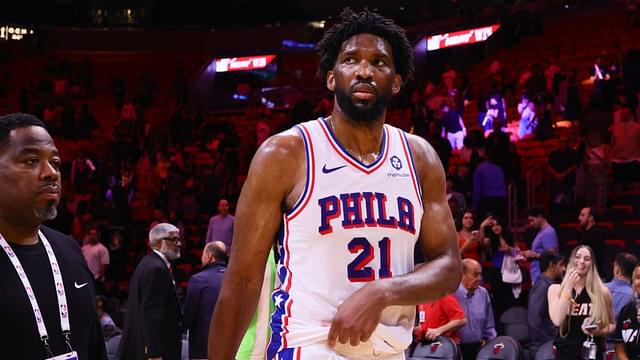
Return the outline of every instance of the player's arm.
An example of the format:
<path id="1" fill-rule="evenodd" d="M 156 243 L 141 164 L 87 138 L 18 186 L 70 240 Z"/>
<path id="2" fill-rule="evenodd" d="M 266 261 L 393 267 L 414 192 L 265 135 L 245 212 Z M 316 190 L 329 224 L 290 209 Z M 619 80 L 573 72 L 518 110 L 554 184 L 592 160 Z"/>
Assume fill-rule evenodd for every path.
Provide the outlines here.
<path id="1" fill-rule="evenodd" d="M 444 170 L 436 152 L 425 140 L 411 136 L 410 143 L 422 187 L 424 214 L 421 220 L 421 230 L 419 236 L 419 242 L 427 263 L 418 267 L 412 272 L 401 276 L 370 282 L 347 298 L 339 308 L 332 322 L 328 337 L 328 344 L 334 347 L 336 340 L 356 346 L 360 341 L 366 341 L 379 323 L 382 311 L 389 305 L 414 305 L 432 302 L 457 289 L 462 273 L 462 268 L 457 235 L 446 197 Z"/>
<path id="2" fill-rule="evenodd" d="M 446 197 L 445 184 L 445 174 L 440 160 L 434 149 L 424 140 L 414 135 L 409 138 L 418 177 L 419 177 L 423 195 L 424 214 L 421 220 L 421 228 L 418 241 L 426 260 L 426 264 L 403 276 L 386 279 L 379 282 L 384 292 L 384 302 L 388 305 L 412 305 L 431 302 L 457 289 L 462 273 L 462 267 L 457 233 Z"/>
<path id="3" fill-rule="evenodd" d="M 220 294 L 213 315 L 210 330 L 208 347 L 209 359 L 233 359 L 257 305 L 259 293 L 263 282 L 266 261 L 282 219 L 283 208 L 288 196 L 292 191 L 299 178 L 301 168 L 305 168 L 304 147 L 302 139 L 297 133 L 292 131 L 271 137 L 258 149 L 252 161 L 247 178 L 238 201 L 229 266 L 224 277 Z"/>

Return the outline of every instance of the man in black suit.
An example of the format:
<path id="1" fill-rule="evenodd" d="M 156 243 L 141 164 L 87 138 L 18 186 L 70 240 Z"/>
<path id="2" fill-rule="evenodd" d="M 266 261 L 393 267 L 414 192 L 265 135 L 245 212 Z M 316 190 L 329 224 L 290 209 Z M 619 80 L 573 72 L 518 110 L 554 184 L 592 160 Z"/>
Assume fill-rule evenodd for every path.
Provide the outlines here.
<path id="1" fill-rule="evenodd" d="M 0 118 L 0 275 L 0 349 L 2 359 L 42 359 L 60 355 L 77 353 L 78 359 L 106 359 L 105 345 L 96 311 L 93 278 L 86 265 L 78 244 L 71 238 L 41 224 L 56 217 L 61 194 L 60 155 L 44 124 L 32 114 L 8 114 Z"/>
<path id="2" fill-rule="evenodd" d="M 168 223 L 161 223 L 154 226 L 149 233 L 149 241 L 152 252 L 144 257 L 137 266 L 130 282 L 128 303 L 123 335 L 118 353 L 118 359 L 125 360 L 153 360 L 157 359 L 168 360 L 181 360 L 181 312 L 173 278 L 170 271 L 170 262 L 180 257 L 181 245 L 178 228 Z"/>

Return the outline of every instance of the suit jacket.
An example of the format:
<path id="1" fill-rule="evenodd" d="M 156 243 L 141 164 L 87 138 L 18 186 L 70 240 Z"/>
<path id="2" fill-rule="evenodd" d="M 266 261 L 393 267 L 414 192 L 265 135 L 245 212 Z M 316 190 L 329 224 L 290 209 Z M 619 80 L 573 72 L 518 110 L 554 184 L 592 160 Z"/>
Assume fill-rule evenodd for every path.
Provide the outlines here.
<path id="1" fill-rule="evenodd" d="M 143 257 L 135 270 L 130 282 L 128 302 L 123 334 L 118 353 L 118 359 L 125 360 L 140 360 L 152 357 L 163 357 L 163 360 L 180 360 L 181 354 L 181 311 L 172 276 L 166 264 L 160 256 L 153 252 Z"/>
<path id="2" fill-rule="evenodd" d="M 207 358 L 207 352 L 209 329 L 214 308 L 217 301 L 223 279 L 226 269 L 226 263 L 222 262 L 215 262 L 206 265 L 202 271 L 192 276 L 189 282 L 184 308 L 183 319 L 183 330 L 189 330 L 189 358 Z"/>

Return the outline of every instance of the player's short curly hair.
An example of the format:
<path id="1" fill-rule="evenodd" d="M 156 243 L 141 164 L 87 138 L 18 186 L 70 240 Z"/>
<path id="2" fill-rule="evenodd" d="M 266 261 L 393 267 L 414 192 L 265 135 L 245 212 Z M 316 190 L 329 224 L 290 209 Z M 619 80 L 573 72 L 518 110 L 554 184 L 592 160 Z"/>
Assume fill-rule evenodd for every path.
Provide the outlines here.
<path id="1" fill-rule="evenodd" d="M 404 29 L 394 23 L 391 19 L 385 18 L 378 14 L 365 9 L 357 14 L 349 8 L 345 8 L 340 15 L 342 22 L 335 25 L 326 31 L 317 48 L 320 60 L 317 74 L 322 80 L 326 79 L 327 72 L 333 69 L 336 63 L 339 53 L 344 42 L 356 35 L 364 33 L 376 35 L 388 42 L 392 49 L 392 54 L 395 67 L 395 72 L 401 76 L 404 83 L 408 81 L 414 72 L 413 59 L 413 50 Z"/>

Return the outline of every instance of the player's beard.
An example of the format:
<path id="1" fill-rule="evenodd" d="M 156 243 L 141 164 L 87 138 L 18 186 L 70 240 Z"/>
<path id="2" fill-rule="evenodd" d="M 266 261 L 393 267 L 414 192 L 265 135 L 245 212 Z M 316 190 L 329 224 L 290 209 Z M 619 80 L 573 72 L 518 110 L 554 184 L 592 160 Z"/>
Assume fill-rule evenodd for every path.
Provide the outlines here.
<path id="1" fill-rule="evenodd" d="M 57 201 L 52 201 L 48 202 L 46 206 L 39 208 L 34 208 L 34 213 L 37 219 L 41 221 L 46 221 L 54 219 L 57 215 Z"/>
<path id="2" fill-rule="evenodd" d="M 336 100 L 340 108 L 351 120 L 361 123 L 371 123 L 382 115 L 386 109 L 391 99 L 391 90 L 382 92 L 378 92 L 376 88 L 376 97 L 373 103 L 369 105 L 363 104 L 358 105 L 352 100 L 351 93 L 347 92 L 346 90 L 336 86 L 335 91 Z M 355 85 L 351 87 L 353 89 Z"/>

